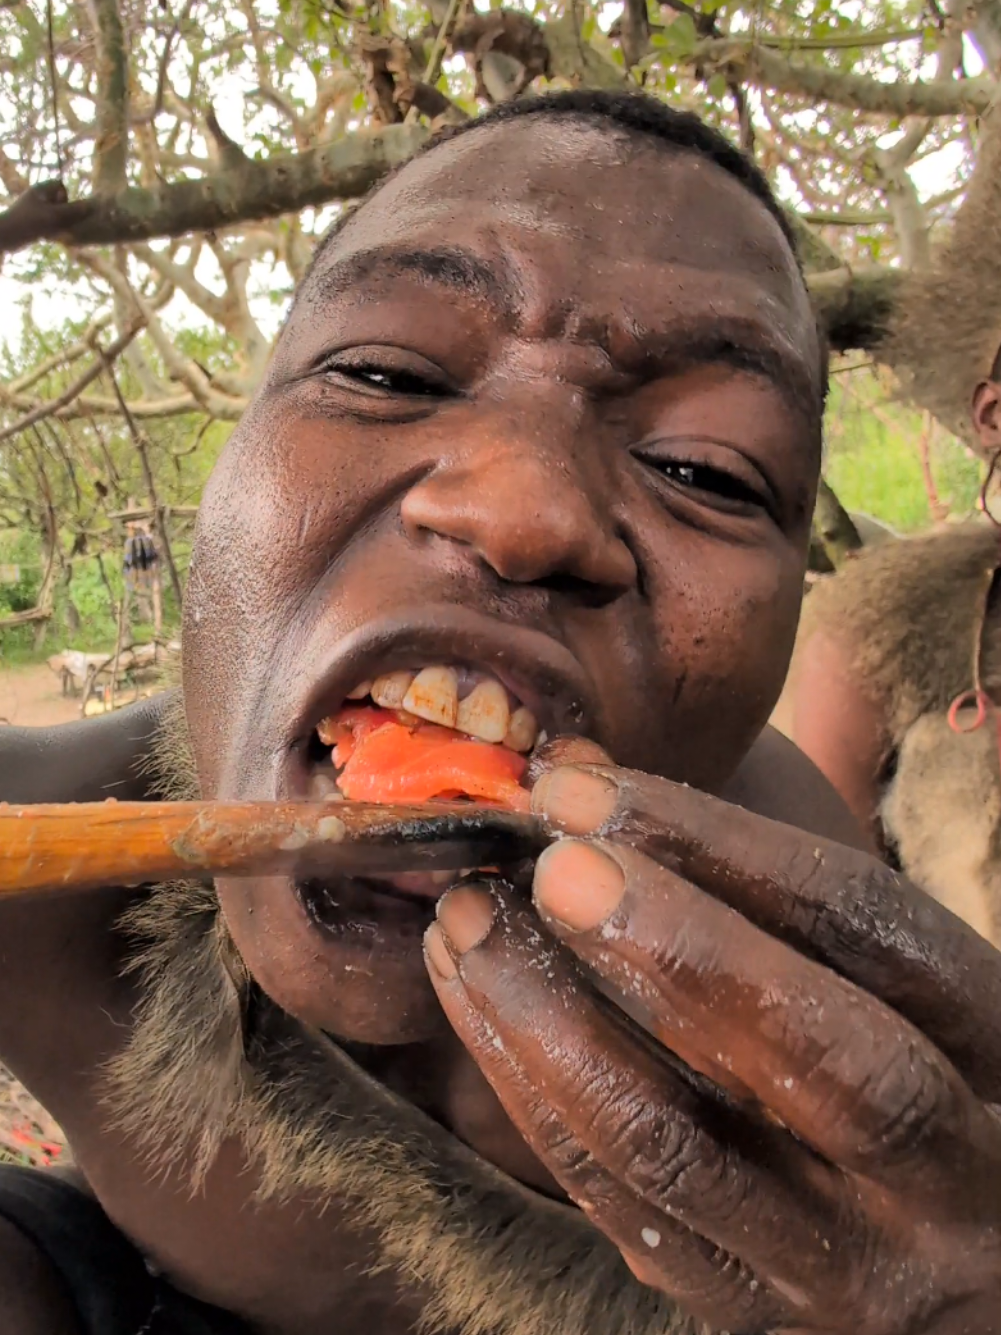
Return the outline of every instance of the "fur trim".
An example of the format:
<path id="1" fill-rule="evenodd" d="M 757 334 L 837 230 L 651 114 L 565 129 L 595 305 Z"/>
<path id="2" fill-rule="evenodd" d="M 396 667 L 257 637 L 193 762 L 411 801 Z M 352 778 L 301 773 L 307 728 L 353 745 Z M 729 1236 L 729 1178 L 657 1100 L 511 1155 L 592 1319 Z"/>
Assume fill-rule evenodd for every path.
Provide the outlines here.
<path id="1" fill-rule="evenodd" d="M 991 942 L 1001 948 L 1001 787 L 999 783 L 998 731 L 992 722 L 971 733 L 954 733 L 944 716 L 930 714 L 917 721 L 904 738 L 895 773 L 882 803 L 880 815 L 900 861 L 912 880 Z"/>

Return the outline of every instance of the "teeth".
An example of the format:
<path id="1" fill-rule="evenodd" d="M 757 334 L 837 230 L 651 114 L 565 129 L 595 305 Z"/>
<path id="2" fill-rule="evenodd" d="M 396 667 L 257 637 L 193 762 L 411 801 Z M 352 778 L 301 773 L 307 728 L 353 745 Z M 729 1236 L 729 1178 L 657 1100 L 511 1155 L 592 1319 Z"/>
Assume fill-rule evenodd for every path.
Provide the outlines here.
<path id="1" fill-rule="evenodd" d="M 503 742 L 508 731 L 511 714 L 506 690 L 496 680 L 486 679 L 477 684 L 471 693 L 459 702 L 454 726 L 460 731 L 480 740 L 491 743 Z"/>
<path id="2" fill-rule="evenodd" d="M 382 708 L 391 709 L 402 707 L 415 676 L 409 671 L 397 671 L 379 677 L 372 683 L 370 693 L 374 702 Z"/>
<path id="3" fill-rule="evenodd" d="M 310 779 L 308 789 L 308 795 L 311 801 L 320 801 L 341 800 L 341 795 L 333 778 L 326 773 L 320 772 L 314 774 Z"/>
<path id="4" fill-rule="evenodd" d="M 538 725 L 534 715 L 527 707 L 521 706 L 511 714 L 507 732 L 503 740 L 505 745 L 514 751 L 526 753 L 530 751 L 534 745 L 538 734 Z"/>
<path id="5" fill-rule="evenodd" d="M 448 727 L 455 727 L 458 707 L 458 680 L 455 671 L 450 667 L 431 666 L 423 669 L 413 679 L 402 701 L 403 708 L 425 720 Z"/>
<path id="6" fill-rule="evenodd" d="M 327 746 L 334 746 L 338 740 L 337 725 L 337 720 L 335 716 L 331 716 L 322 720 L 317 728 L 317 736 L 322 743 Z"/>
<path id="7" fill-rule="evenodd" d="M 456 729 L 470 737 L 491 744 L 502 743 L 517 752 L 530 752 L 539 737 L 538 723 L 526 706 L 513 707 L 507 691 L 496 679 L 471 670 L 442 665 L 430 665 L 417 672 L 398 670 L 361 682 L 346 695 L 348 700 L 360 700 L 368 696 L 381 708 L 394 711 L 403 722 L 425 721 Z M 321 740 L 328 744 L 325 720 L 319 729 Z"/>

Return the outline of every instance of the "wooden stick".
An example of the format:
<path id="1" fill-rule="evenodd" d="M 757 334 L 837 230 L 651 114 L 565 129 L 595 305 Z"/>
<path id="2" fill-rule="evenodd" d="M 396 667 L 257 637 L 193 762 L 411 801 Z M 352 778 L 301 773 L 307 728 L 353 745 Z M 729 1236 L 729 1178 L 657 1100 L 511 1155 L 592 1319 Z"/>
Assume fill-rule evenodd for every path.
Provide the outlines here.
<path id="1" fill-rule="evenodd" d="M 459 868 L 514 862 L 538 852 L 547 842 L 536 819 L 520 813 L 466 803 L 403 807 L 362 803 L 215 803 L 211 802 L 133 803 L 110 801 L 94 804 L 12 806 L 0 803 L 0 896 L 59 891 L 80 891 L 110 885 L 137 886 L 175 877 L 247 876 L 290 873 L 298 878 Z"/>

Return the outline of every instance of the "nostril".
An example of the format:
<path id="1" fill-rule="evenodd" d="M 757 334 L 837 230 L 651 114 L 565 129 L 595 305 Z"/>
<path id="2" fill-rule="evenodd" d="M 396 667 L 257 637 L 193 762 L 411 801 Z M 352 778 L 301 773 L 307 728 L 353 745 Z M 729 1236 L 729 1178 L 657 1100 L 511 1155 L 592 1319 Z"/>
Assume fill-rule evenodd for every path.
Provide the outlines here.
<path id="1" fill-rule="evenodd" d="M 600 585 L 571 574 L 555 573 L 532 581 L 533 586 L 571 599 L 585 606 L 598 608 L 608 605 L 620 595 L 622 589 L 604 584 Z"/>

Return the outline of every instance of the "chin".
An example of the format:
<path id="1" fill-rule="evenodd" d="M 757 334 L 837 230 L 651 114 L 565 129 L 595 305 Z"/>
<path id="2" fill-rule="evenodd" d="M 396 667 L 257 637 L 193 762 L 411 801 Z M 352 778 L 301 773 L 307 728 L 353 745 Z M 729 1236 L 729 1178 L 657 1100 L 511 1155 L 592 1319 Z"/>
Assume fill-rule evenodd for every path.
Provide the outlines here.
<path id="1" fill-rule="evenodd" d="M 434 915 L 434 901 L 423 897 L 398 898 L 363 880 L 345 880 L 334 884 L 296 883 L 284 877 L 217 881 L 217 890 L 227 926 L 242 960 L 261 989 L 284 1011 L 304 1023 L 345 1041 L 381 1045 L 396 1045 L 426 1040 L 445 1030 L 446 1024 L 425 969 L 422 938 Z"/>

